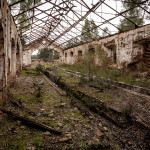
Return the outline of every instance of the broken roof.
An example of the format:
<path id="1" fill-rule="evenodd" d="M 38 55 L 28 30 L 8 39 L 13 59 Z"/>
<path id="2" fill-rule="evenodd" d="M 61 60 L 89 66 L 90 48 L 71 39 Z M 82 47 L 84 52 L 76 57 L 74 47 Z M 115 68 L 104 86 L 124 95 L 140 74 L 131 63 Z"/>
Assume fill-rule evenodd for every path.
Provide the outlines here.
<path id="1" fill-rule="evenodd" d="M 46 37 L 50 42 L 49 46 L 53 43 L 57 44 L 60 47 L 64 48 L 67 42 L 72 40 L 77 37 L 80 37 L 83 25 L 84 25 L 84 20 L 86 19 L 90 20 L 93 19 L 98 29 L 100 36 L 106 26 L 107 27 L 112 30 L 110 34 L 108 31 L 107 36 L 118 32 L 122 32 L 118 25 L 120 19 L 124 18 L 131 22 L 136 28 L 139 26 L 129 19 L 125 17 L 125 13 L 130 10 L 122 10 L 121 5 L 122 0 L 64 0 L 42 0 L 37 3 L 38 0 L 33 0 L 33 4 L 27 9 L 22 10 L 18 7 L 20 3 L 24 3 L 25 0 L 19 0 L 14 3 L 10 4 L 11 12 L 13 16 L 19 33 L 25 40 L 26 45 L 28 45 L 39 39 L 45 38 Z M 142 3 L 137 3 L 136 6 L 142 9 L 143 17 L 147 15 L 149 12 L 143 5 Z M 31 12 L 31 15 L 23 20 L 19 21 L 17 19 L 20 15 Z M 148 6 L 149 0 L 143 0 L 144 4 Z M 145 24 L 149 22 L 145 21 Z M 130 0 L 133 2 L 135 0 Z"/>

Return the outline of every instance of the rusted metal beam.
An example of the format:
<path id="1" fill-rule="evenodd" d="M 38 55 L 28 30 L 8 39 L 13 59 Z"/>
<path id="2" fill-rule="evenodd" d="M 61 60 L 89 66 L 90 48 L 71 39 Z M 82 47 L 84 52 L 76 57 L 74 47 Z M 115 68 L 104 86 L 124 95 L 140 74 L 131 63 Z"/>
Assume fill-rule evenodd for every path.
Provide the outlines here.
<path id="1" fill-rule="evenodd" d="M 51 44 L 54 42 L 67 32 L 69 31 L 74 27 L 81 21 L 85 19 L 91 12 L 92 11 L 96 10 L 97 8 L 98 7 L 103 3 L 100 1 L 96 3 L 84 16 L 81 17 L 83 18 L 81 18 L 71 26 L 61 34 L 50 43 Z"/>
<path id="2" fill-rule="evenodd" d="M 48 2 L 44 2 L 42 3 L 41 3 L 38 5 L 24 11 L 14 16 L 14 18 L 22 14 L 32 10 L 33 9 L 38 7 Z"/>
<path id="3" fill-rule="evenodd" d="M 120 14 L 120 16 L 124 17 L 126 19 L 130 22 L 135 25 L 135 29 L 136 28 L 139 26 L 137 24 L 125 16 L 120 13 L 112 7 L 107 4 L 104 2 L 105 5 L 110 8 L 118 14 Z"/>

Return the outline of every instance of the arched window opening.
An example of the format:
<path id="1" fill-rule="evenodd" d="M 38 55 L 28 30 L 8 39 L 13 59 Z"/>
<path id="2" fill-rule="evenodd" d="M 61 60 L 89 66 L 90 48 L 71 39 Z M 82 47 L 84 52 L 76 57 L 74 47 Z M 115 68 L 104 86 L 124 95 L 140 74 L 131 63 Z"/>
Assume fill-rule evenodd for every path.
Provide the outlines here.
<path id="1" fill-rule="evenodd" d="M 117 62 L 116 49 L 116 45 L 114 40 L 105 44 L 105 47 L 109 49 L 110 51 L 113 62 L 116 63 Z"/>
<path id="2" fill-rule="evenodd" d="M 16 55 L 16 71 L 18 74 L 21 70 L 21 61 L 20 56 L 21 58 L 20 54 L 20 50 L 18 42 L 17 44 Z"/>
<path id="3" fill-rule="evenodd" d="M 93 48 L 89 48 L 89 52 L 95 53 L 93 52 L 95 52 L 95 49 Z"/>
<path id="4" fill-rule="evenodd" d="M 11 41 L 11 66 L 10 70 L 12 75 L 14 75 L 16 67 L 15 62 L 16 57 L 15 52 L 15 42 L 13 38 Z"/>
<path id="5" fill-rule="evenodd" d="M 73 57 L 73 52 L 70 52 L 70 56 Z"/>
<path id="6" fill-rule="evenodd" d="M 78 57 L 82 57 L 82 51 L 80 49 L 78 52 Z"/>
<path id="7" fill-rule="evenodd" d="M 56 50 L 48 48 L 44 48 L 42 49 L 33 51 L 31 55 L 32 63 L 34 64 L 48 62 L 57 62 L 59 59 L 59 52 L 56 51 Z"/>
<path id="8" fill-rule="evenodd" d="M 67 53 L 65 53 L 65 57 L 67 57 Z"/>

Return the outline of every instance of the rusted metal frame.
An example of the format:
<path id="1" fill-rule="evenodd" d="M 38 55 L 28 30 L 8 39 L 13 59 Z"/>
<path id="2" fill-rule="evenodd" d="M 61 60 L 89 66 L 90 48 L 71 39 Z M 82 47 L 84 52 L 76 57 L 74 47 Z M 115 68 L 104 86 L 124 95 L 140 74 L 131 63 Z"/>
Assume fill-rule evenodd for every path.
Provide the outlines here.
<path id="1" fill-rule="evenodd" d="M 73 9 L 72 9 L 71 10 L 73 13 L 79 19 L 80 19 L 78 15 L 80 15 L 82 17 L 80 14 L 77 13 L 78 15 L 77 16 Z M 67 16 L 68 17 L 74 21 L 77 21 L 68 16 Z M 76 29 L 80 32 L 82 31 L 78 30 L 78 28 L 74 27 Z M 68 22 L 70 21 L 66 20 L 66 18 L 64 17 L 65 20 Z M 79 25 L 81 25 L 83 27 L 83 25 L 82 24 L 80 24 L 80 22 L 79 22 Z M 69 23 L 69 25 L 72 25 Z M 66 4 L 69 7 L 68 5 Z M 78 21 L 78 20 L 77 20 Z"/>
<path id="2" fill-rule="evenodd" d="M 78 34 L 72 31 L 68 31 L 73 33 L 77 35 L 78 35 Z M 66 34 L 70 35 L 71 37 L 75 37 L 73 36 L 67 32 Z M 80 32 L 81 32 L 79 29 L 77 30 Z M 62 35 L 66 37 L 68 36 Z M 75 29 L 77 29 L 76 26 Z M 66 38 L 69 39 L 71 38 Z M 62 37 L 61 36 L 61 38 L 62 38 Z"/>
<path id="3" fill-rule="evenodd" d="M 66 33 L 70 35 L 68 36 L 74 37 L 72 35 L 68 33 Z M 55 34 L 55 32 L 51 32 L 54 34 L 57 36 L 59 35 Z M 61 37 L 61 39 L 64 39 L 64 41 L 67 40 Z M 65 37 L 68 39 L 69 39 L 66 35 Z M 56 27 L 56 29 L 57 29 L 57 28 Z M 60 33 L 60 32 L 59 31 L 59 33 Z M 49 37 L 49 36 L 48 35 L 48 37 Z"/>
<path id="4" fill-rule="evenodd" d="M 24 1 L 26 0 L 20 0 L 14 3 L 9 5 L 9 7 L 11 7 L 15 5 Z"/>
<path id="5" fill-rule="evenodd" d="M 48 34 L 50 32 L 51 24 L 49 28 Z M 53 9 L 51 10 L 50 15 L 52 12 L 53 11 L 54 7 L 53 7 Z M 55 4 L 57 2 L 57 0 L 55 0 Z M 46 23 L 47 23 L 48 19 L 46 20 Z M 54 6 L 54 5 L 53 5 Z M 46 24 L 45 24 L 46 25 Z"/>
<path id="6" fill-rule="evenodd" d="M 48 31 L 46 29 L 36 24 L 34 25 L 39 27 L 36 28 L 40 28 L 46 30 L 44 31 Z M 45 35 L 41 30 L 40 33 L 44 34 L 41 36 L 45 36 Z M 35 28 L 34 28 L 33 31 L 37 29 Z M 54 34 L 56 35 L 55 32 Z M 38 29 L 37 31 L 39 31 Z"/>
<path id="7" fill-rule="evenodd" d="M 65 20 L 67 24 L 71 25 L 65 17 L 64 16 L 62 17 L 65 19 L 64 22 Z M 63 29 L 66 29 L 63 25 L 59 24 Z M 72 33 L 77 34 L 75 32 L 71 31 Z M 78 31 L 80 31 L 79 29 Z M 72 18 L 71 17 L 71 19 L 72 19 Z M 58 27 L 58 26 L 57 25 L 57 27 Z"/>
<path id="8" fill-rule="evenodd" d="M 36 15 L 26 19 L 24 21 L 17 23 L 17 25 L 31 19 L 34 17 L 39 15 L 43 13 L 42 11 L 41 13 L 37 14 Z M 47 11 L 48 11 L 52 9 L 51 7 L 50 9 L 44 10 Z M 46 17 L 48 17 L 47 15 Z M 45 18 L 44 16 L 43 18 Z M 37 9 L 37 8 L 36 7 L 36 9 Z M 41 17 L 41 19 L 42 19 L 42 18 Z"/>
<path id="9" fill-rule="evenodd" d="M 112 20 L 118 17 L 119 16 L 114 16 L 116 17 L 111 18 L 106 21 L 105 21 L 101 24 L 97 26 L 97 24 L 95 28 L 99 27 L 107 23 L 107 22 Z M 74 38 L 79 37 L 84 34 L 88 32 L 86 32 L 82 33 L 82 34 L 75 37 L 71 39 L 70 40 L 74 39 Z M 68 39 L 68 41 L 64 42 L 67 43 L 69 41 Z M 90 29 L 89 31 L 91 31 Z M 64 43 L 63 42 L 63 44 L 64 44 Z M 60 46 L 60 45 L 59 44 L 59 46 Z"/>
<path id="10" fill-rule="evenodd" d="M 30 45 L 35 43 L 33 42 L 38 42 L 36 41 L 42 38 L 40 37 L 36 37 L 33 35 L 31 35 L 32 37 L 31 43 L 29 43 L 25 46 L 30 46 Z"/>
<path id="11" fill-rule="evenodd" d="M 71 9 L 71 11 L 76 15 L 77 18 L 79 19 L 81 19 L 78 17 L 79 16 L 74 13 L 74 10 Z M 68 20 L 66 20 L 66 18 L 63 16 L 64 19 L 69 23 L 69 25 L 71 25 Z M 73 21 L 77 21 L 68 16 L 67 17 L 73 20 Z M 78 31 L 81 32 L 80 30 L 78 30 L 78 28 L 74 27 L 75 29 L 77 29 Z M 83 27 L 83 25 L 79 23 Z M 80 16 L 82 17 L 81 15 Z M 78 21 L 78 20 L 77 20 Z"/>
<path id="12" fill-rule="evenodd" d="M 36 36 L 35 34 L 31 34 L 31 37 L 28 38 L 31 39 L 32 37 L 36 38 L 40 38 L 42 36 Z"/>
<path id="13" fill-rule="evenodd" d="M 82 17 L 82 15 L 79 14 L 73 10 L 71 10 L 76 15 L 77 18 L 80 19 L 78 15 L 80 15 L 80 17 Z M 77 29 L 78 31 L 81 32 L 81 30 L 78 30 L 78 28 L 75 27 L 75 29 Z M 81 25 L 83 27 L 83 25 L 79 23 L 79 25 Z M 78 35 L 77 33 L 76 35 Z M 82 5 L 82 4 L 80 3 Z M 70 18 L 70 17 L 68 16 Z M 71 18 L 73 20 L 73 19 Z M 90 8 L 89 8 L 90 9 Z M 76 13 L 77 13 L 77 14 Z M 78 15 L 77 15 L 78 14 Z M 108 33 L 109 34 L 109 33 Z"/>
<path id="14" fill-rule="evenodd" d="M 103 29 L 99 27 L 100 29 L 104 31 Z M 73 11 L 74 14 L 77 12 Z M 105 31 L 107 33 L 110 35 L 111 34 Z M 78 15 L 82 16 L 81 15 L 77 13 Z M 89 6 L 88 9 L 90 9 Z M 75 16 L 79 17 L 77 15 Z M 81 25 L 82 27 L 84 26 L 82 25 Z M 80 32 L 81 32 L 81 31 L 80 30 Z"/>
<path id="15" fill-rule="evenodd" d="M 53 31 L 58 27 L 58 25 L 62 24 L 61 23 L 62 18 L 53 29 Z M 50 30 L 47 34 L 47 37 L 50 36 L 50 34 L 49 36 Z M 54 33 L 56 35 L 54 32 L 51 33 Z"/>
<path id="16" fill-rule="evenodd" d="M 112 15 L 116 15 L 117 14 L 104 12 L 95 11 L 95 13 L 99 13 Z M 73 10 L 76 12 L 81 12 L 81 10 Z M 83 11 L 82 9 L 82 12 L 86 12 L 88 11 Z M 81 4 L 80 1 L 79 3 Z M 78 1 L 77 0 L 77 2 L 78 2 Z"/>
<path id="17" fill-rule="evenodd" d="M 41 41 L 37 39 L 38 40 L 33 40 L 35 41 L 31 43 L 33 46 L 38 47 L 39 45 L 40 42 L 40 46 L 41 44 L 45 49 L 46 47 Z M 30 46 L 30 45 L 31 44 L 27 45 Z M 37 44 L 37 42 L 38 42 L 38 43 Z"/>
<path id="18" fill-rule="evenodd" d="M 101 16 L 94 11 L 92 11 L 92 12 L 101 18 L 106 21 L 106 19 Z M 120 31 L 122 32 L 122 30 L 110 22 L 107 22 L 116 28 Z M 86 3 L 82 0 L 81 0 L 84 4 L 87 9 L 90 9 Z M 77 1 L 77 2 L 81 4 L 81 3 Z M 102 30 L 101 27 L 100 29 Z M 104 31 L 104 30 L 103 29 L 103 31 Z M 109 33 L 109 35 L 110 35 L 110 34 Z"/>
<path id="19" fill-rule="evenodd" d="M 29 37 L 30 40 L 31 38 L 31 34 L 35 36 L 35 37 L 39 37 L 43 36 L 35 32 L 32 32 Z M 35 33 L 36 33 L 36 34 L 35 35 Z"/>
<path id="20" fill-rule="evenodd" d="M 52 40 L 48 38 L 46 39 L 50 42 Z M 56 42 L 53 44 L 57 45 L 60 44 Z M 63 42 L 62 39 L 61 41 Z M 50 46 L 50 45 L 49 44 L 49 46 Z"/>
<path id="21" fill-rule="evenodd" d="M 102 3 L 105 4 L 105 5 L 113 10 L 118 14 L 120 14 L 120 16 L 124 17 L 124 18 L 136 26 L 134 27 L 137 28 L 139 26 L 131 20 L 126 17 L 123 15 L 122 14 L 123 13 L 120 13 L 116 10 L 104 2 Z"/>
<path id="22" fill-rule="evenodd" d="M 49 1 L 49 3 L 50 3 L 54 6 L 59 8 L 62 9 L 62 7 L 60 7 L 60 6 L 53 3 Z M 65 15 L 67 15 L 72 8 L 68 8 L 70 9 L 65 11 L 67 11 Z M 60 21 L 58 25 L 57 23 L 57 26 L 55 28 L 61 23 Z M 62 17 L 64 17 L 63 15 Z M 63 3 L 63 2 L 62 1 L 62 3 Z M 61 3 L 60 2 L 60 4 L 61 4 Z M 55 29 L 54 28 L 54 30 L 55 30 Z M 49 33 L 48 32 L 48 34 L 49 34 Z"/>
<path id="23" fill-rule="evenodd" d="M 40 34 L 37 34 L 41 36 L 41 35 L 44 36 L 44 33 L 43 32 L 41 32 L 41 30 L 37 30 L 40 27 L 38 25 L 36 25 L 37 28 L 34 28 L 34 30 L 31 32 L 28 33 L 28 34 L 31 34 L 33 32 L 35 33 L 35 31 L 39 31 L 37 33 L 40 33 Z M 42 35 L 43 34 L 43 35 Z"/>
<path id="24" fill-rule="evenodd" d="M 39 27 L 43 29 L 45 29 L 40 26 Z M 53 32 L 56 36 L 58 35 Z M 47 31 L 46 29 L 45 31 Z M 60 32 L 59 31 L 59 33 L 60 33 Z"/>
<path id="25" fill-rule="evenodd" d="M 80 15 L 82 17 L 81 15 L 77 13 L 78 14 L 77 16 L 73 10 L 71 10 L 76 16 L 79 20 L 80 19 L 78 15 Z M 84 26 L 79 23 L 82 27 Z M 89 6 L 88 9 L 90 9 Z M 78 30 L 78 31 L 82 32 L 79 30 Z M 76 34 L 76 35 L 80 36 L 77 34 Z M 81 2 L 80 4 L 82 5 Z M 73 20 L 72 17 L 71 19 Z M 102 30 L 104 31 L 103 28 Z M 108 34 L 110 35 L 109 32 Z M 76 27 L 75 29 L 77 29 Z M 68 41 L 70 41 L 69 39 Z M 69 18 L 70 18 L 70 17 L 69 16 Z"/>
<path id="26" fill-rule="evenodd" d="M 29 25 L 23 27 L 18 30 L 19 31 L 31 25 L 33 24 L 27 24 Z M 39 21 L 35 21 L 36 22 L 32 23 L 34 24 Z M 29 30 L 28 28 L 27 30 Z"/>
<path id="27" fill-rule="evenodd" d="M 33 9 L 38 7 L 48 2 L 44 2 L 40 4 L 31 8 L 24 11 L 14 16 L 14 18 L 22 14 L 32 10 Z"/>
<path id="28" fill-rule="evenodd" d="M 100 27 L 98 27 L 99 29 L 105 32 L 109 35 L 111 34 Z M 100 37 L 100 36 L 99 35 L 99 37 Z"/>
<path id="29" fill-rule="evenodd" d="M 53 29 L 53 31 L 54 31 L 61 22 L 61 20 L 59 22 L 58 21 L 56 25 Z M 50 32 L 51 31 L 47 32 L 47 35 L 46 36 L 48 37 Z M 51 33 L 54 33 L 56 35 L 54 32 Z"/>
<path id="30" fill-rule="evenodd" d="M 76 15 L 77 18 L 80 19 L 78 15 L 76 15 L 76 13 L 74 12 L 74 10 L 71 10 Z M 76 29 L 80 32 L 82 31 L 75 27 L 74 27 Z M 81 25 L 81 27 L 83 27 L 83 25 L 82 24 L 78 23 L 79 25 Z M 71 17 L 67 16 L 73 20 L 73 21 L 76 21 L 72 19 Z M 82 17 L 79 13 L 80 17 Z M 77 36 L 78 34 L 75 33 Z M 77 14 L 78 14 L 78 13 Z"/>
<path id="31" fill-rule="evenodd" d="M 34 42 L 32 41 L 36 41 L 36 40 L 41 38 L 42 37 L 38 37 L 32 34 L 31 35 L 31 39 L 32 37 L 31 43 L 30 41 L 28 45 L 32 43 Z M 30 39 L 30 38 L 29 37 L 29 39 Z"/>
<path id="32" fill-rule="evenodd" d="M 71 26 L 65 31 L 54 40 L 49 44 L 51 44 L 61 37 L 62 35 L 66 34 L 66 32 L 70 31 L 72 28 L 76 26 L 79 22 L 83 20 L 90 14 L 92 10 L 94 10 L 102 4 L 101 0 L 100 2 L 97 2 L 87 13 L 83 16 L 81 17 L 83 18 L 81 18 Z"/>
<path id="33" fill-rule="evenodd" d="M 59 36 L 54 32 L 51 32 L 56 35 L 54 36 Z M 48 35 L 47 38 L 49 37 Z M 59 31 L 59 33 L 60 33 L 60 32 Z M 64 38 L 63 37 L 63 39 L 64 39 Z"/>
<path id="34" fill-rule="evenodd" d="M 30 35 L 31 37 L 32 28 L 33 24 L 33 20 L 35 17 L 32 18 L 32 22 Z M 34 17 L 34 8 L 33 9 L 33 15 Z M 35 0 L 34 1 L 34 5 L 35 7 Z M 30 42 L 30 41 L 29 40 L 29 42 Z"/>
<path id="35" fill-rule="evenodd" d="M 36 41 L 41 39 L 41 37 L 37 38 L 39 39 L 35 38 L 34 39 L 33 41 L 32 39 L 32 43 L 27 44 L 26 47 L 32 45 L 30 44 L 34 44 L 35 41 L 36 43 Z"/>
<path id="36" fill-rule="evenodd" d="M 61 33 L 58 28 L 54 29 L 57 30 L 57 33 L 58 31 L 61 35 Z M 55 34 L 55 32 L 51 32 L 53 33 L 57 36 L 59 35 Z M 70 35 L 68 36 L 74 37 L 72 35 L 68 33 Z M 66 38 L 68 37 L 66 36 L 65 36 Z"/>
<path id="37" fill-rule="evenodd" d="M 45 23 L 45 21 L 39 18 L 35 17 L 35 19 L 36 19 L 44 23 Z M 49 23 L 46 24 L 51 25 Z"/>
<path id="38" fill-rule="evenodd" d="M 73 10 L 71 10 L 76 16 L 79 19 L 79 16 L 81 16 L 82 17 L 82 15 L 79 14 Z M 83 27 L 83 25 L 79 23 Z M 88 9 L 91 9 L 88 7 Z M 77 28 L 74 28 L 77 29 Z M 80 3 L 82 5 L 82 4 Z M 78 2 L 78 1 L 77 1 Z M 77 14 L 76 13 L 77 13 Z M 78 15 L 77 14 L 78 14 Z M 79 16 L 78 16 L 79 15 Z M 81 31 L 80 32 L 81 32 Z"/>
<path id="39" fill-rule="evenodd" d="M 30 26 L 32 24 L 28 24 L 28 25 L 23 27 L 23 28 L 26 27 Z M 40 18 L 43 19 L 47 17 L 49 16 L 44 16 L 46 17 Z M 39 21 L 35 21 L 34 23 L 38 22 Z M 47 9 L 46 11 L 48 11 Z M 29 30 L 28 28 L 27 30 Z M 42 13 L 41 12 L 41 14 L 42 14 Z M 39 14 L 38 13 L 38 15 L 39 15 Z M 23 20 L 23 22 L 24 22 L 24 21 Z M 21 23 L 22 23 L 22 22 L 21 21 Z M 22 29 L 22 28 L 21 27 L 21 29 Z"/>
<path id="40" fill-rule="evenodd" d="M 49 14 L 44 12 L 47 16 L 46 17 L 52 16 L 50 17 L 55 20 L 54 17 L 54 16 L 53 16 Z M 45 22 L 44 22 L 46 26 L 46 24 L 51 25 L 49 24 Z M 39 11 L 42 11 L 43 13 L 43 11 L 39 9 Z M 55 18 L 57 16 L 59 15 L 56 15 Z M 37 7 L 36 9 L 38 9 Z M 43 18 L 42 17 L 42 19 L 43 19 Z M 57 21 L 56 20 L 56 22 L 57 22 Z"/>
<path id="41" fill-rule="evenodd" d="M 38 37 L 40 38 L 33 38 L 35 39 L 31 41 L 32 42 L 27 45 L 26 46 L 26 47 L 31 45 L 32 44 L 37 44 L 35 43 L 39 41 L 40 43 L 43 37 Z M 46 48 L 50 45 L 48 44 L 44 47 Z M 60 43 L 54 43 L 56 45 Z M 48 41 L 50 42 L 49 38 Z M 32 36 L 34 37 L 34 35 Z"/>
<path id="42" fill-rule="evenodd" d="M 39 24 L 36 24 L 36 26 L 38 26 L 38 28 L 44 28 L 45 31 L 47 32 L 47 30 L 43 27 L 42 26 L 39 26 Z M 27 32 L 30 29 L 24 31 L 24 32 L 21 33 L 24 33 Z M 35 28 L 33 29 L 33 32 Z M 35 24 L 34 24 L 35 25 Z"/>
<path id="43" fill-rule="evenodd" d="M 41 36 L 45 36 L 44 33 L 41 33 L 40 36 L 41 38 Z M 34 31 L 42 32 L 38 30 L 34 28 Z M 26 36 L 29 38 L 30 31 Z M 23 34 L 23 36 L 24 36 L 24 35 Z"/>
<path id="44" fill-rule="evenodd" d="M 45 11 L 40 10 L 41 9 L 35 8 L 37 9 L 45 13 L 46 15 L 49 15 L 47 17 L 51 15 L 47 13 L 46 14 Z M 53 17 L 53 16 L 51 17 L 55 20 Z M 47 24 L 46 22 L 45 25 Z M 57 16 L 57 15 L 56 14 L 56 16 Z M 57 22 L 57 21 L 56 20 L 56 22 Z"/>
<path id="45" fill-rule="evenodd" d="M 57 27 L 59 26 L 57 25 L 61 25 L 62 18 L 53 29 L 53 32 L 56 28 Z M 47 36 L 49 36 L 50 31 L 49 29 L 49 33 L 48 31 Z M 50 27 L 48 28 L 50 29 Z M 64 28 L 64 27 L 63 26 L 63 28 Z"/>
<path id="46" fill-rule="evenodd" d="M 64 17 L 63 17 L 67 23 L 71 26 L 73 24 L 70 24 L 68 20 Z M 71 17 L 67 16 L 74 21 L 76 21 L 71 18 Z M 76 29 L 79 31 L 80 31 L 80 30 L 74 27 Z M 72 32 L 74 33 L 75 32 L 71 31 Z M 81 25 L 81 24 L 80 23 L 80 25 Z M 62 25 L 61 24 L 61 26 L 62 26 Z M 75 33 L 75 34 L 76 34 L 77 33 Z"/>
<path id="47" fill-rule="evenodd" d="M 32 41 L 31 39 L 32 42 L 38 38 L 39 37 L 36 37 L 32 35 L 31 34 Z M 30 44 L 25 45 L 28 46 Z M 29 37 L 28 42 L 30 39 Z M 29 41 L 28 43 L 30 43 Z"/>
<path id="48" fill-rule="evenodd" d="M 36 30 L 37 27 L 38 28 L 39 28 L 43 29 L 43 27 L 36 24 L 34 24 L 36 27 L 36 29 L 34 26 L 33 32 L 35 30 Z M 45 34 L 41 31 L 40 32 L 41 34 Z M 47 32 L 48 31 L 44 28 L 45 31 Z"/>

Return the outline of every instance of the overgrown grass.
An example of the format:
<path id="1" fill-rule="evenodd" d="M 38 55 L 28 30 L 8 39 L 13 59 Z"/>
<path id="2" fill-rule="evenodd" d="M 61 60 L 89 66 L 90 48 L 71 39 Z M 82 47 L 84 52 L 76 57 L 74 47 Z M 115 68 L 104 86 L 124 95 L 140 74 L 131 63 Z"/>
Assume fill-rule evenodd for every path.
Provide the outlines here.
<path id="1" fill-rule="evenodd" d="M 37 75 L 37 72 L 34 70 L 22 70 L 21 73 L 23 75 Z"/>
<path id="2" fill-rule="evenodd" d="M 37 101 L 37 102 L 42 100 L 42 98 L 41 97 L 37 97 L 37 95 L 33 95 L 27 94 L 29 95 L 23 95 L 10 93 L 8 94 L 9 96 L 10 97 L 18 100 L 19 99 L 33 101 Z"/>
<path id="3" fill-rule="evenodd" d="M 137 71 L 124 71 L 115 69 L 111 69 L 107 67 L 100 67 L 98 65 L 93 73 L 93 75 L 97 76 L 98 77 L 102 77 L 106 79 L 110 79 L 120 82 L 124 82 L 124 83 L 136 85 L 150 88 L 150 85 L 149 78 L 144 80 L 139 78 L 138 75 L 139 72 Z M 84 65 L 82 64 L 66 65 L 68 64 L 63 64 L 59 65 L 59 67 L 70 70 L 80 72 L 82 76 L 84 73 L 85 75 L 86 77 L 87 71 L 86 73 L 86 69 L 84 69 Z M 136 81 L 137 77 L 139 80 L 140 81 Z"/>

